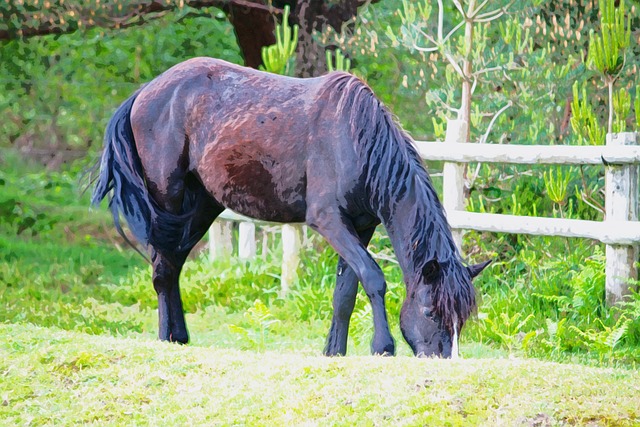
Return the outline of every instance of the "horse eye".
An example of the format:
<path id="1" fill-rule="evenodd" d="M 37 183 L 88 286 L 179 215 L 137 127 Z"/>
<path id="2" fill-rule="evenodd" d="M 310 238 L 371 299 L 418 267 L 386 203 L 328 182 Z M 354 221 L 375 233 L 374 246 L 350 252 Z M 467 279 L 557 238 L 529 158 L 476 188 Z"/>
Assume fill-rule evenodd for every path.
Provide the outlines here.
<path id="1" fill-rule="evenodd" d="M 421 310 L 422 314 L 426 317 L 429 318 L 433 317 L 432 315 L 432 311 L 430 308 L 432 307 L 426 308 L 428 307 L 422 307 Z"/>

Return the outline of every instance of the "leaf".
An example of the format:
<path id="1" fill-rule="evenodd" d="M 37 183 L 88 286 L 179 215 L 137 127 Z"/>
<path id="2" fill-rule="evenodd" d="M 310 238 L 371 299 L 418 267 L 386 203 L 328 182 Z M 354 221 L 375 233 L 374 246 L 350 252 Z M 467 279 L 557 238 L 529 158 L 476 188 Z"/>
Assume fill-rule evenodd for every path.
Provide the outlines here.
<path id="1" fill-rule="evenodd" d="M 631 319 L 625 319 L 621 326 L 617 326 L 623 318 L 622 316 L 615 325 L 614 329 L 613 327 L 605 340 L 605 344 L 612 350 L 626 333 L 631 323 Z"/>
<path id="2" fill-rule="evenodd" d="M 298 40 L 298 25 L 293 25 L 293 34 L 288 22 L 288 18 L 290 11 L 290 7 L 286 5 L 283 12 L 282 24 L 278 24 L 275 31 L 276 39 L 276 44 L 269 46 L 262 47 L 262 57 L 264 65 L 263 69 L 269 72 L 277 74 L 287 74 L 289 61 L 293 58 Z"/>
<path id="3" fill-rule="evenodd" d="M 234 334 L 242 336 L 244 338 L 248 338 L 249 334 L 249 332 L 244 328 L 243 327 L 232 324 L 228 324 L 227 327 L 230 332 Z"/>

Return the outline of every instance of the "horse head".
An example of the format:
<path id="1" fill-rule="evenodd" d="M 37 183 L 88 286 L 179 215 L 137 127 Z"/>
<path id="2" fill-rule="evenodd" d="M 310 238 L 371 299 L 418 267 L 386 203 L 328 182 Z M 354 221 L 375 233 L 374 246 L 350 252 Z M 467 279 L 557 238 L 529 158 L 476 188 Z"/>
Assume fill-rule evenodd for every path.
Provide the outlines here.
<path id="1" fill-rule="evenodd" d="M 458 341 L 461 328 L 475 306 L 475 294 L 471 282 L 491 261 L 457 269 L 451 266 L 441 264 L 435 259 L 427 262 L 422 269 L 421 276 L 407 290 L 407 296 L 402 307 L 400 317 L 400 327 L 404 337 L 416 356 L 423 357 L 435 356 L 455 359 L 458 355 Z"/>

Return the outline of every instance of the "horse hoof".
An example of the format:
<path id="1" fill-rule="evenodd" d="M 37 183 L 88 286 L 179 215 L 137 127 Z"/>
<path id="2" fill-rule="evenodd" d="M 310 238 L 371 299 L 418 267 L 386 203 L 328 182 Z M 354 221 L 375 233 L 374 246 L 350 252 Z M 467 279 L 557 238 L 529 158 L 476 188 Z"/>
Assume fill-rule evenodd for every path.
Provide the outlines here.
<path id="1" fill-rule="evenodd" d="M 171 342 L 175 342 L 179 344 L 183 345 L 188 343 L 189 339 L 188 335 L 184 334 L 170 334 L 169 341 Z"/>
<path id="2" fill-rule="evenodd" d="M 329 357 L 339 357 L 344 356 L 346 355 L 346 351 L 332 350 L 326 349 L 323 351 L 323 355 Z"/>
<path id="3" fill-rule="evenodd" d="M 392 343 L 386 345 L 380 350 L 376 350 L 374 346 L 372 349 L 372 353 L 373 355 L 377 355 L 385 357 L 395 356 L 395 345 Z"/>

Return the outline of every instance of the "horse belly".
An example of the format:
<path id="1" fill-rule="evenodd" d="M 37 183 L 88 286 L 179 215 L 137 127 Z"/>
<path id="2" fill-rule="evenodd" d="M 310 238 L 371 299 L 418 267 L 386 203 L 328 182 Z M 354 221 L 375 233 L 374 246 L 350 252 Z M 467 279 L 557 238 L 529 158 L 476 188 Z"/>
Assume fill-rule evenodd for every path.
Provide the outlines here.
<path id="1" fill-rule="evenodd" d="M 243 215 L 261 220 L 286 223 L 297 222 L 304 222 L 306 211 L 306 176 L 303 163 L 296 161 L 294 156 L 283 153 L 277 156 L 272 152 L 266 152 L 255 144 L 232 145 L 226 147 L 216 144 L 205 152 L 198 168 L 198 172 L 203 183 L 211 195 L 225 207 Z"/>

